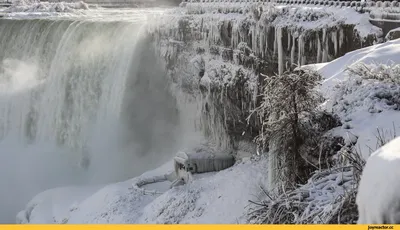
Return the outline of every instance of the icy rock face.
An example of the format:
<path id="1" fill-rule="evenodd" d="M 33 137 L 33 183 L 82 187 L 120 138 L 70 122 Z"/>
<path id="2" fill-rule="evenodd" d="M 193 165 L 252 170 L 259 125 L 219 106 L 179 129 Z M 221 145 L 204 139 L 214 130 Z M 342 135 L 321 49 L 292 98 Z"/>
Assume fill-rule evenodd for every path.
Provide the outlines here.
<path id="1" fill-rule="evenodd" d="M 218 142 L 222 140 L 230 145 L 233 135 L 235 140 L 252 139 L 259 131 L 260 123 L 250 115 L 252 110 L 257 106 L 258 100 L 257 95 L 264 77 L 277 73 L 281 73 L 291 65 L 302 65 L 329 61 L 355 49 L 370 45 L 380 39 L 381 31 L 369 24 L 365 25 L 365 18 L 349 8 L 345 11 L 350 15 L 345 15 L 336 11 L 317 8 L 312 8 L 305 10 L 298 7 L 278 7 L 269 3 L 224 4 L 216 3 L 205 4 L 188 2 L 182 5 L 180 15 L 165 16 L 159 21 L 166 22 L 158 25 L 154 32 L 156 44 L 159 48 L 160 56 L 164 58 L 171 79 L 199 102 L 201 110 L 200 126 L 212 136 L 218 136 Z M 348 17 L 357 17 L 349 22 Z"/>
<path id="2" fill-rule="evenodd" d="M 287 64 L 302 65 L 312 63 L 328 62 L 353 50 L 370 45 L 379 40 L 383 31 L 369 24 L 365 17 L 350 9 L 346 10 L 349 15 L 330 10 L 318 8 L 311 8 L 306 10 L 296 7 L 277 7 L 271 4 L 246 4 L 241 7 L 242 13 L 220 14 L 225 11 L 208 8 L 213 4 L 188 3 L 184 9 L 186 14 L 182 17 L 177 17 L 165 21 L 169 22 L 172 20 L 176 21 L 176 25 L 164 27 L 166 34 L 171 35 L 176 40 L 188 43 L 196 43 L 210 53 L 218 55 L 225 61 L 229 61 L 260 72 L 270 74 L 284 70 Z M 228 8 L 233 4 L 226 4 Z M 248 48 L 243 50 L 244 45 Z"/>
<path id="3" fill-rule="evenodd" d="M 356 202 L 358 206 L 359 217 L 358 224 L 400 224 L 400 193 L 398 192 L 400 187 L 399 179 L 400 175 L 400 136 L 382 147 L 372 154 L 368 160 L 363 172 L 360 183 Z"/>

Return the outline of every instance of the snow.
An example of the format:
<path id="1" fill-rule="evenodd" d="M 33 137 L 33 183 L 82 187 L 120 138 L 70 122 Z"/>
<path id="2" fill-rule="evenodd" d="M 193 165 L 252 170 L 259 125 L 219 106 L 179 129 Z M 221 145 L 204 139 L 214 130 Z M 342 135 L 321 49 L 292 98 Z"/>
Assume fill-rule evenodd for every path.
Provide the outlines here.
<path id="1" fill-rule="evenodd" d="M 325 79 L 322 84 L 321 91 L 328 100 L 323 105 L 328 111 L 332 111 L 338 114 L 344 124 L 343 126 L 335 129 L 335 133 L 343 135 L 346 140 L 353 136 L 357 136 L 358 140 L 357 144 L 366 159 L 372 151 L 376 149 L 378 130 L 384 131 L 387 138 L 393 134 L 395 130 L 400 129 L 400 117 L 397 110 L 383 98 L 385 94 L 394 95 L 398 92 L 400 86 L 374 79 L 366 79 L 359 76 L 350 76 L 346 68 L 354 68 L 361 64 L 365 64 L 372 69 L 380 65 L 385 65 L 394 66 L 400 63 L 400 39 L 399 39 L 357 50 L 349 53 L 329 63 L 325 63 L 316 65 L 310 65 L 321 73 Z"/>
<path id="2" fill-rule="evenodd" d="M 307 182 L 296 189 L 287 191 L 283 193 L 275 194 L 265 199 L 261 204 L 251 208 L 249 214 L 250 223 L 255 224 L 326 224 L 331 222 L 335 215 L 342 207 L 343 203 L 349 196 L 348 191 L 353 191 L 355 186 L 354 173 L 352 167 L 339 167 L 315 172 Z"/>
<path id="3" fill-rule="evenodd" d="M 27 205 L 25 209 L 18 214 L 17 219 L 17 223 L 68 223 L 78 222 L 83 223 L 87 219 L 91 219 L 94 223 L 96 219 L 96 215 L 106 215 L 107 211 L 102 212 L 103 209 L 112 212 L 106 206 L 113 207 L 119 204 L 120 198 L 124 195 L 128 196 L 130 191 L 139 198 L 143 190 L 134 185 L 137 183 L 147 179 L 155 178 L 160 175 L 169 174 L 172 170 L 173 161 L 169 161 L 156 169 L 144 173 L 138 177 L 124 182 L 108 185 L 95 185 L 83 187 L 66 187 L 51 189 L 43 192 L 34 197 Z M 94 213 L 87 213 L 89 210 Z M 97 222 L 102 222 L 97 219 Z M 117 221 L 116 223 L 122 223 Z"/>
<path id="4" fill-rule="evenodd" d="M 144 209 L 144 214 L 138 219 L 138 223 L 189 223 L 196 224 L 198 223 L 207 224 L 211 223 L 216 224 L 222 224 L 245 223 L 244 214 L 245 208 L 248 204 L 248 200 L 253 198 L 259 191 L 259 185 L 266 180 L 263 170 L 265 167 L 265 161 L 253 162 L 246 160 L 231 168 L 200 178 L 195 179 L 192 183 L 172 189 L 162 195 Z M 231 177 L 234 181 L 227 179 Z"/>
<path id="5" fill-rule="evenodd" d="M 337 133 L 342 135 L 349 141 L 357 140 L 357 147 L 367 162 L 362 174 L 357 196 L 357 203 L 359 214 L 358 224 L 365 224 L 400 223 L 400 207 L 398 191 L 400 184 L 398 183 L 400 162 L 400 138 L 398 137 L 382 147 L 378 140 L 383 138 L 385 142 L 396 137 L 396 132 L 400 127 L 400 120 L 399 111 L 396 104 L 389 103 L 391 99 L 397 98 L 400 87 L 399 82 L 400 54 L 400 39 L 398 39 L 351 52 L 329 63 L 324 63 L 310 66 L 321 72 L 325 79 L 320 89 L 329 100 L 324 105 L 327 109 L 332 110 L 338 114 L 344 123 L 343 127 L 335 129 Z M 351 75 L 347 68 L 354 69 L 365 70 Z"/>
<path id="6" fill-rule="evenodd" d="M 335 85 L 338 81 L 342 81 L 347 74 L 344 73 L 347 67 L 355 66 L 359 63 L 372 64 L 372 63 L 379 64 L 377 63 L 385 64 L 396 63 L 400 63 L 400 40 L 398 39 L 396 40 L 390 41 L 380 44 L 368 47 L 350 52 L 344 55 L 344 56 L 333 61 L 328 64 L 322 64 L 318 66 L 320 68 L 317 68 L 325 78 L 324 87 L 331 87 Z M 324 90 L 328 90 L 328 88 L 324 88 Z"/>
<path id="7" fill-rule="evenodd" d="M 399 180 L 400 172 L 400 136 L 374 152 L 368 160 L 363 172 L 360 183 L 357 198 L 357 202 L 359 213 L 359 217 L 358 224 L 364 224 L 399 223 L 400 219 L 400 196 L 399 192 L 400 186 Z"/>
<path id="8" fill-rule="evenodd" d="M 77 2 L 42 2 L 38 0 L 15 0 L 10 7 L 6 9 L 6 12 L 74 12 L 80 10 L 88 10 L 89 8 L 88 4 L 84 3 L 83 1 Z"/>
<path id="9" fill-rule="evenodd" d="M 264 159 L 254 162 L 247 157 L 232 167 L 218 172 L 199 174 L 195 176 L 193 181 L 185 185 L 166 190 L 167 182 L 151 184 L 141 187 L 148 189 L 155 189 L 164 192 L 161 196 L 158 192 L 149 193 L 133 186 L 141 180 L 154 178 L 160 175 L 169 173 L 174 169 L 171 161 L 156 169 L 145 173 L 140 176 L 127 181 L 108 185 L 100 189 L 95 187 L 83 188 L 60 188 L 43 192 L 35 197 L 28 205 L 26 209 L 18 215 L 20 220 L 25 218 L 25 223 L 28 219 L 30 223 L 66 223 L 70 224 L 79 223 L 238 223 L 245 223 L 245 208 L 248 204 L 248 200 L 252 198 L 259 193 L 259 184 L 265 180 L 264 172 L 266 163 Z M 235 178 L 234 183 L 226 178 Z"/>
<path id="10" fill-rule="evenodd" d="M 52 189 L 43 192 L 34 197 L 31 201 L 27 204 L 26 209 L 20 212 L 17 217 L 17 223 L 62 223 L 66 220 L 65 218 L 69 212 L 75 208 L 75 205 L 85 199 L 98 190 L 102 186 L 94 186 L 90 187 L 64 187 Z"/>

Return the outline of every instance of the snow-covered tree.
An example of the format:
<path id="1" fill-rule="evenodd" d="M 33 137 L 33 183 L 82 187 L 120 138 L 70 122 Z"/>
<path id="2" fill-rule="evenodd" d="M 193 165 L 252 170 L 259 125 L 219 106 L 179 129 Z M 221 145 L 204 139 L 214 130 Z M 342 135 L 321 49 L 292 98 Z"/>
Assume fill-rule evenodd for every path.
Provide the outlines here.
<path id="1" fill-rule="evenodd" d="M 270 162 L 269 172 L 270 176 L 269 183 L 273 188 L 277 181 L 285 181 L 289 183 L 296 183 L 307 177 L 304 168 L 307 163 L 307 149 L 303 144 L 307 142 L 307 138 L 313 135 L 317 130 L 317 126 L 311 122 L 317 108 L 322 98 L 316 89 L 321 77 L 317 72 L 307 69 L 297 70 L 291 71 L 286 71 L 281 75 L 266 77 L 264 82 L 262 103 L 257 109 L 257 114 L 262 123 L 261 131 L 256 140 L 260 147 L 268 150 Z"/>

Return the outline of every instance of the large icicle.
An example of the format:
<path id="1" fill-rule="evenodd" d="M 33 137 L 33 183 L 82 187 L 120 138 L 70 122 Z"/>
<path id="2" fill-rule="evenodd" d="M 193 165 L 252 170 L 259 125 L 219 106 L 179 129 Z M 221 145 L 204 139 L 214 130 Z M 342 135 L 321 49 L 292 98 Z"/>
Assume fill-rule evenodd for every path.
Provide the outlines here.
<path id="1" fill-rule="evenodd" d="M 304 41 L 303 34 L 300 34 L 298 38 L 298 66 L 302 66 L 300 65 L 304 64 Z"/>
<path id="2" fill-rule="evenodd" d="M 337 57 L 338 53 L 338 46 L 337 35 L 337 31 L 335 30 L 336 31 L 332 31 L 331 34 L 331 39 L 333 43 L 334 47 L 335 57 Z"/>
<path id="3" fill-rule="evenodd" d="M 318 32 L 317 35 L 317 54 L 316 63 L 320 63 L 322 59 L 321 56 L 322 56 L 321 51 L 321 43 Z"/>
<path id="4" fill-rule="evenodd" d="M 252 49 L 255 54 L 258 54 L 257 49 L 257 44 L 256 40 L 257 42 L 256 26 L 251 26 L 251 30 L 252 42 Z"/>
<path id="5" fill-rule="evenodd" d="M 270 27 L 266 27 L 265 29 L 264 27 L 265 33 L 265 41 L 264 54 L 267 55 L 268 50 L 269 46 L 268 45 L 269 37 L 269 33 Z"/>
<path id="6" fill-rule="evenodd" d="M 291 48 L 291 30 L 287 29 L 287 51 L 290 52 Z"/>
<path id="7" fill-rule="evenodd" d="M 259 33 L 259 47 L 260 51 L 259 49 L 260 54 L 259 55 L 261 54 L 261 56 L 263 59 L 265 55 L 264 51 L 265 37 L 265 33 L 262 32 L 263 28 L 260 24 L 258 27 Z"/>
<path id="8" fill-rule="evenodd" d="M 283 55 L 284 55 L 283 51 L 282 38 L 282 29 L 280 26 L 277 30 L 276 36 L 278 49 L 278 71 L 279 75 L 283 74 L 284 68 L 284 59 Z"/>
<path id="9" fill-rule="evenodd" d="M 278 54 L 277 53 L 277 29 L 275 26 L 275 28 L 274 35 L 275 33 L 274 40 L 274 47 L 273 52 L 274 50 L 274 55 Z"/>
<path id="10" fill-rule="evenodd" d="M 327 33 L 326 28 L 323 28 L 323 32 L 322 45 L 323 43 L 322 50 L 323 48 L 322 55 L 322 62 L 327 62 L 328 60 L 328 43 L 329 45 L 328 41 L 327 36 L 326 37 Z"/>
<path id="11" fill-rule="evenodd" d="M 339 48 L 338 46 L 339 50 L 342 46 L 344 42 L 344 33 L 342 27 L 339 31 Z"/>
<path id="12" fill-rule="evenodd" d="M 294 36 L 292 36 L 292 40 L 291 53 L 291 63 L 292 65 L 296 63 L 294 63 L 295 53 L 295 45 L 296 37 Z"/>
<path id="13" fill-rule="evenodd" d="M 231 44 L 233 49 L 236 49 L 239 43 L 239 39 L 238 24 L 237 22 L 234 22 L 232 26 L 232 33 Z"/>

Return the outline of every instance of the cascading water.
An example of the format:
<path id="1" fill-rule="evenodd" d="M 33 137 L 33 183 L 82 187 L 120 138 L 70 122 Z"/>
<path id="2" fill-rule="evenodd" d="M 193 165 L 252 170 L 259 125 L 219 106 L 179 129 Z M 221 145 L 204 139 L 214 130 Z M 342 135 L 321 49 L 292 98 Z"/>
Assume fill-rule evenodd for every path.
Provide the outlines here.
<path id="1" fill-rule="evenodd" d="M 14 222 L 16 213 L 37 193 L 49 188 L 72 184 L 107 183 L 130 178 L 169 159 L 190 138 L 185 117 L 175 98 L 170 92 L 162 65 L 159 65 L 152 49 L 145 37 L 145 23 L 139 20 L 134 22 L 121 21 L 67 20 L 18 20 L 2 19 L 0 23 L 0 194 L 0 222 Z"/>

